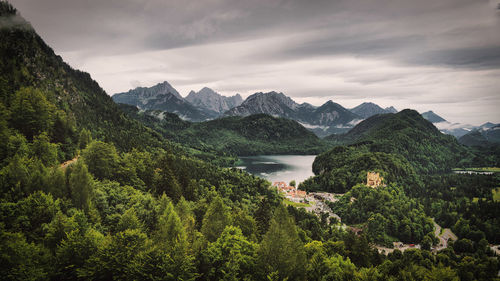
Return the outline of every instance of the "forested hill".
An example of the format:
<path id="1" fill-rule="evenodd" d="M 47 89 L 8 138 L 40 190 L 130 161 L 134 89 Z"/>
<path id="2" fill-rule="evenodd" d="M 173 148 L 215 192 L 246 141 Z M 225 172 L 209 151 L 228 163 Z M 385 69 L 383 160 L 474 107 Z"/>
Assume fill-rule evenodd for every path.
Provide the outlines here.
<path id="1" fill-rule="evenodd" d="M 204 122 L 193 123 L 182 120 L 175 114 L 159 111 L 152 111 L 140 112 L 133 106 L 120 104 L 121 109 L 132 118 L 138 120 L 147 126 L 159 132 L 172 141 L 200 150 L 216 153 L 220 155 L 228 154 L 237 155 L 280 154 L 316 154 L 327 150 L 327 144 L 310 131 L 295 121 L 287 119 L 274 117 L 264 114 L 257 114 L 246 117 L 227 117 Z"/>
<path id="2" fill-rule="evenodd" d="M 20 17 L 16 10 L 4 7 L 0 11 L 1 20 L 0 25 L 0 101 L 8 108 L 16 102 L 16 92 L 22 88 L 30 87 L 36 88 L 47 102 L 54 105 L 58 110 L 54 115 L 56 126 L 63 131 L 65 127 L 71 127 L 66 123 L 76 123 L 76 127 L 89 129 L 94 137 L 115 143 L 118 148 L 127 150 L 133 147 L 150 146 L 161 146 L 160 136 L 137 122 L 126 117 L 107 94 L 91 77 L 88 73 L 73 69 L 44 42 L 27 21 Z M 75 139 L 72 132 L 61 132 L 61 141 L 65 139 Z M 36 109 L 40 105 L 32 104 Z M 22 117 L 16 116 L 22 123 Z M 2 1 L 2 6 L 8 6 Z"/>
<path id="3" fill-rule="evenodd" d="M 335 144 L 367 147 L 369 151 L 376 152 L 392 153 L 400 155 L 407 159 L 415 168 L 420 173 L 431 173 L 447 171 L 466 161 L 471 156 L 465 147 L 461 146 L 453 136 L 443 134 L 430 122 L 426 120 L 417 112 L 413 110 L 406 109 L 395 114 L 390 114 L 376 115 L 369 118 L 360 123 L 347 133 L 343 135 L 332 135 L 324 139 Z"/>

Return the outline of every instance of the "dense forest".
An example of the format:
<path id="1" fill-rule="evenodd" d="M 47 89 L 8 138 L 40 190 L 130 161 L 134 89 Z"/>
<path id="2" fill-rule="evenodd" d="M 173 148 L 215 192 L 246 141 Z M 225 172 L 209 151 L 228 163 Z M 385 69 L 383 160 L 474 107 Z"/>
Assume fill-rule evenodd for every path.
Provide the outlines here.
<path id="1" fill-rule="evenodd" d="M 458 156 L 448 155 L 442 168 L 436 160 L 410 157 L 414 150 L 374 150 L 375 141 L 368 148 L 342 147 L 319 157 L 314 170 L 335 176 L 335 169 L 349 169 L 350 161 L 361 163 L 369 158 L 367 166 L 353 169 L 353 178 L 346 178 L 339 183 L 334 178 L 331 190 L 349 191 L 333 208 L 349 223 L 362 226 L 367 220 L 367 229 L 358 235 L 343 228 L 337 222 L 282 203 L 283 199 L 268 182 L 238 169 L 220 167 L 226 161 L 213 152 L 235 146 L 218 147 L 214 141 L 208 149 L 201 149 L 201 143 L 179 144 L 165 135 L 183 128 L 195 138 L 216 128 L 239 126 L 240 118 L 226 119 L 203 125 L 187 124 L 179 120 L 167 127 L 158 128 L 124 113 L 87 73 L 74 70 L 52 51 L 9 3 L 0 2 L 0 236 L 0 279 L 9 280 L 495 280 L 499 269 L 499 262 L 489 249 L 488 243 L 498 242 L 498 202 L 493 200 L 491 189 L 498 185 L 498 175 L 463 178 L 458 175 L 426 175 L 422 173 L 428 163 L 432 163 L 432 170 L 443 170 Z M 460 240 L 438 253 L 432 253 L 429 248 L 395 251 L 388 255 L 379 254 L 372 243 L 388 243 L 394 239 L 433 244 L 431 216 L 444 225 L 453 227 Z M 264 126 L 295 125 L 284 120 L 257 115 L 252 124 L 239 130 L 227 129 L 229 137 L 246 136 L 244 145 L 281 136 L 258 134 L 250 138 L 251 130 Z M 357 184 L 365 169 L 380 170 L 391 184 L 379 189 L 371 189 Z M 328 157 L 351 159 L 342 163 L 329 163 Z M 467 148 L 452 145 L 459 153 Z"/>
<path id="2" fill-rule="evenodd" d="M 121 108 L 132 118 L 159 132 L 168 139 L 178 143 L 182 143 L 198 150 L 214 153 L 221 156 L 234 155 L 243 156 L 269 154 L 317 154 L 326 150 L 329 145 L 311 132 L 295 121 L 282 118 L 278 118 L 263 114 L 258 114 L 245 117 L 226 117 L 204 122 L 194 123 L 182 120 L 176 114 L 158 111 L 149 111 L 141 112 L 134 106 L 120 104 Z"/>

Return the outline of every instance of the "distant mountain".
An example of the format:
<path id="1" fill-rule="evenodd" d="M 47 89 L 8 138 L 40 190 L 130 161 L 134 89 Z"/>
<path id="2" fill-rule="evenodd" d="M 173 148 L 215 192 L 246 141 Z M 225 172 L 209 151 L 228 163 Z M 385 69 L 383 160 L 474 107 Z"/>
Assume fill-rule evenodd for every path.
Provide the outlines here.
<path id="1" fill-rule="evenodd" d="M 466 134 L 458 139 L 459 143 L 469 146 L 483 146 L 481 147 L 489 146 L 493 144 L 500 144 L 500 124 L 487 123 L 482 125 L 479 129 L 476 129 Z"/>
<path id="2" fill-rule="evenodd" d="M 259 92 L 250 96 L 240 105 L 225 112 L 223 116 L 246 116 L 263 113 L 278 117 L 288 118 L 296 121 L 315 133 L 319 136 L 325 136 L 333 133 L 344 132 L 353 127 L 356 123 L 363 118 L 351 112 L 340 105 L 331 101 L 328 102 L 319 107 L 315 107 L 307 103 L 299 104 L 294 101 L 282 93 L 272 92 L 265 93 Z"/>
<path id="3" fill-rule="evenodd" d="M 377 114 L 380 114 L 393 113 L 397 112 L 394 107 L 390 107 L 386 109 L 381 108 L 381 107 L 376 104 L 369 102 L 365 102 L 349 110 L 351 111 L 351 112 L 360 116 L 364 118 L 365 119 Z"/>
<path id="4" fill-rule="evenodd" d="M 187 101 L 198 108 L 209 112 L 209 114 L 215 115 L 219 115 L 234 107 L 239 106 L 243 101 L 242 97 L 238 94 L 230 97 L 223 96 L 219 94 L 210 88 L 204 87 L 199 92 L 191 91 L 185 99 Z"/>
<path id="5" fill-rule="evenodd" d="M 388 107 L 384 109 L 389 113 L 397 113 L 398 111 L 397 109 L 392 106 Z"/>
<path id="6" fill-rule="evenodd" d="M 297 112 L 296 111 L 299 106 L 296 102 L 282 93 L 278 93 L 273 91 L 274 92 L 262 93 L 263 92 L 256 93 L 250 96 L 240 105 L 225 112 L 223 116 L 247 116 L 255 114 L 267 114 L 273 116 L 277 116 L 292 119 L 296 119 Z"/>
<path id="7" fill-rule="evenodd" d="M 423 118 L 424 118 L 429 121 L 433 123 L 446 122 L 446 120 L 441 117 L 433 112 L 434 111 L 428 111 L 421 114 Z"/>
<path id="8" fill-rule="evenodd" d="M 458 138 L 468 133 L 475 128 L 474 126 L 465 124 L 457 123 L 452 123 L 446 120 L 438 115 L 432 111 L 428 111 L 421 114 L 425 119 L 433 123 L 442 133 L 452 135 Z"/>
<path id="9" fill-rule="evenodd" d="M 356 115 L 340 105 L 330 100 L 321 106 L 308 111 L 310 111 L 310 114 L 304 114 L 302 120 L 310 124 L 322 126 L 338 126 L 339 128 L 343 126 L 349 127 L 353 127 L 355 125 L 353 123 L 349 123 L 355 120 L 359 120 L 360 116 Z"/>
<path id="10" fill-rule="evenodd" d="M 204 112 L 185 100 L 180 95 L 167 81 L 148 88 L 142 87 L 136 88 L 123 93 L 118 93 L 112 96 L 113 100 L 117 103 L 127 104 L 136 106 L 142 110 L 160 110 L 175 113 L 185 120 L 194 121 L 202 121 L 216 117 L 216 115 Z"/>

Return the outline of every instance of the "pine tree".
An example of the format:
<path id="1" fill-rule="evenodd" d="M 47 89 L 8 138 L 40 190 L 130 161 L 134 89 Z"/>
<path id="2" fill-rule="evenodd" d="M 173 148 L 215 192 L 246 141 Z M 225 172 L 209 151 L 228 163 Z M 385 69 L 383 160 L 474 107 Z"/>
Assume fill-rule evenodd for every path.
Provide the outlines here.
<path id="1" fill-rule="evenodd" d="M 258 251 L 259 261 L 259 267 L 262 271 L 261 273 L 264 277 L 277 272 L 281 280 L 288 278 L 288 280 L 305 280 L 305 267 L 306 261 L 303 244 L 300 240 L 293 219 L 289 216 L 285 207 L 281 205 L 276 209 L 268 231 L 264 236 Z"/>
<path id="2" fill-rule="evenodd" d="M 212 242 L 216 241 L 226 226 L 231 224 L 231 217 L 229 212 L 222 199 L 220 196 L 216 196 L 212 201 L 203 219 L 203 222 L 201 230 L 202 233 L 208 241 Z"/>

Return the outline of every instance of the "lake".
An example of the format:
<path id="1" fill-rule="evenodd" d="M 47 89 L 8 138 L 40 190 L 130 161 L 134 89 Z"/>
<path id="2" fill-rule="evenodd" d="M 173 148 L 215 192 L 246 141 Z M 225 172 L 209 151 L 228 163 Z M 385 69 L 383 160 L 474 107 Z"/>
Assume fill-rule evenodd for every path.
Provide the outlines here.
<path id="1" fill-rule="evenodd" d="M 257 156 L 240 157 L 241 162 L 239 168 L 243 169 L 249 173 L 266 179 L 272 182 L 281 181 L 288 183 L 292 180 L 296 180 L 297 184 L 314 175 L 312 171 L 312 164 L 316 156 L 314 155 L 261 155 Z"/>

